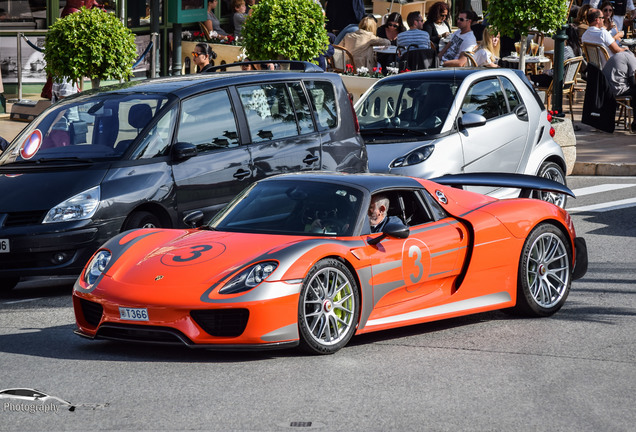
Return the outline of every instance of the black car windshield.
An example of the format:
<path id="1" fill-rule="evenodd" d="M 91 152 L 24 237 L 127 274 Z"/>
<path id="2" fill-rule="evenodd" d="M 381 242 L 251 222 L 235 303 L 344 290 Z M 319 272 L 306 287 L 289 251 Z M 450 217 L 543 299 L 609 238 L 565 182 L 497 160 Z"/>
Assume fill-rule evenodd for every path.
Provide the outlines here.
<path id="1" fill-rule="evenodd" d="M 363 192 L 354 188 L 333 183 L 320 182 L 280 180 L 257 183 L 247 189 L 236 198 L 210 222 L 210 228 L 220 231 L 301 235 L 340 236 L 351 236 L 355 228 L 363 199 Z"/>
<path id="2" fill-rule="evenodd" d="M 35 119 L 0 157 L 0 165 L 19 163 L 80 162 L 119 158 L 136 138 L 167 103 L 169 99 L 163 95 L 103 93 L 90 97 L 71 98 L 60 102 Z"/>
<path id="3" fill-rule="evenodd" d="M 438 134 L 446 120 L 457 90 L 457 82 L 450 80 L 403 79 L 379 82 L 365 98 L 357 104 L 356 112 L 362 133 L 367 144 L 373 144 L 375 140 L 367 140 L 369 136 L 382 136 L 391 139 L 397 136 L 402 137 L 419 137 Z"/>

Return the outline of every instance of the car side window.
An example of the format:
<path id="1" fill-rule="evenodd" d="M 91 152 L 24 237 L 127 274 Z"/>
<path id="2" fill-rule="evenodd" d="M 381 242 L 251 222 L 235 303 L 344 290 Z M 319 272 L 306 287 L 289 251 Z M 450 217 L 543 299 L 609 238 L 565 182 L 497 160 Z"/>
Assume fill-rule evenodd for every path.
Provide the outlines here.
<path id="1" fill-rule="evenodd" d="M 312 117 L 307 97 L 302 86 L 299 82 L 289 83 L 289 87 L 295 110 L 300 134 L 315 132 L 315 128 Z"/>
<path id="2" fill-rule="evenodd" d="M 233 106 L 226 89 L 203 94 L 187 99 L 182 102 L 177 141 L 195 144 L 199 153 L 219 149 L 239 146 L 239 139 Z"/>
<path id="3" fill-rule="evenodd" d="M 389 200 L 390 203 L 387 212 L 388 216 L 396 216 L 408 226 L 415 226 L 430 222 L 434 220 L 434 215 L 428 210 L 427 206 L 422 200 L 418 192 L 413 190 L 393 190 L 391 191 L 382 192 Z"/>
<path id="4" fill-rule="evenodd" d="M 142 142 L 135 151 L 132 156 L 132 159 L 148 159 L 156 157 L 165 156 L 168 152 L 169 146 L 171 142 L 172 134 L 177 112 L 177 107 L 173 107 L 170 111 L 163 116 L 151 130 L 147 133 Z"/>
<path id="5" fill-rule="evenodd" d="M 509 106 L 511 113 L 518 105 L 522 105 L 521 99 L 516 89 L 509 79 L 505 77 L 500 77 Z"/>
<path id="6" fill-rule="evenodd" d="M 506 114 L 508 111 L 505 99 L 498 78 L 492 78 L 486 80 L 480 81 L 472 85 L 467 92 L 462 103 L 462 113 L 473 113 L 484 116 L 488 120 Z"/>
<path id="7" fill-rule="evenodd" d="M 338 115 L 335 91 L 332 83 L 328 81 L 306 81 L 305 84 L 308 90 L 309 96 L 316 115 L 319 130 L 321 131 L 330 129 L 336 127 L 338 124 Z"/>
<path id="8" fill-rule="evenodd" d="M 248 124 L 252 142 L 260 142 L 274 140 L 298 135 L 299 131 L 294 110 L 290 96 L 285 83 L 268 83 L 264 84 L 245 86 L 237 88 Z"/>

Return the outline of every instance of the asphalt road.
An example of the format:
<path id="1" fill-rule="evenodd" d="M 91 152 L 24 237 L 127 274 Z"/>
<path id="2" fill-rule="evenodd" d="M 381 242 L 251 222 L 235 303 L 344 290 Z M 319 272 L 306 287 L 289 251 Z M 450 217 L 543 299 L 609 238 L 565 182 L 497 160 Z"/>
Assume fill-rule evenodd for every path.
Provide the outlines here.
<path id="1" fill-rule="evenodd" d="M 17 387 L 34 388 L 75 404 L 74 412 L 58 402 L 44 412 L 45 403 L 0 398 L 0 430 L 245 430 L 254 431 L 311 430 L 384 431 L 388 430 L 567 431 L 633 431 L 636 418 L 633 401 L 636 394 L 636 197 L 636 178 L 570 177 L 567 181 L 580 197 L 568 202 L 578 231 L 588 242 L 590 263 L 587 275 L 574 283 L 565 307 L 550 319 L 521 319 L 494 312 L 355 337 L 349 345 L 333 356 L 306 356 L 294 350 L 256 353 L 231 353 L 89 341 L 75 336 L 69 281 L 28 281 L 0 299 L 0 390 Z"/>

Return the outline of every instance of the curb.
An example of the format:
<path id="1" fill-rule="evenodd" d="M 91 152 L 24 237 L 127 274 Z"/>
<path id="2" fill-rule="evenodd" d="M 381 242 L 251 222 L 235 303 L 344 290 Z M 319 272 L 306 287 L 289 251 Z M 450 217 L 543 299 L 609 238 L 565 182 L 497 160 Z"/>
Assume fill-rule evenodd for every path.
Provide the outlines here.
<path id="1" fill-rule="evenodd" d="M 571 175 L 576 176 L 636 176 L 636 164 L 626 163 L 598 163 L 576 162 Z"/>

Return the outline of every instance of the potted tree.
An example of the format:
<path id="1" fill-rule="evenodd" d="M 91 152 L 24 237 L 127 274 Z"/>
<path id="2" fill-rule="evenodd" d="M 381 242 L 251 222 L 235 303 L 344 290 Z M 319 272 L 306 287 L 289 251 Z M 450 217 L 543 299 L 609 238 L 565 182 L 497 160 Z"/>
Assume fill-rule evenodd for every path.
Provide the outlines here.
<path id="1" fill-rule="evenodd" d="M 242 43 L 248 57 L 252 60 L 284 59 L 306 61 L 312 61 L 325 51 L 329 42 L 325 26 L 325 19 L 321 6 L 312 0 L 262 0 L 252 7 L 252 12 L 244 24 L 242 30 Z"/>
<path id="2" fill-rule="evenodd" d="M 92 88 L 98 88 L 102 79 L 126 79 L 132 76 L 132 66 L 137 56 L 134 34 L 122 24 L 114 14 L 108 13 L 98 8 L 88 9 L 82 7 L 80 11 L 68 15 L 56 21 L 49 29 L 46 36 L 44 56 L 46 63 L 46 72 L 52 76 L 59 78 L 64 77 L 81 86 L 84 76 L 91 79 Z"/>
<path id="3" fill-rule="evenodd" d="M 516 32 L 521 35 L 520 45 L 522 54 L 527 43 L 528 32 L 532 29 L 552 34 L 567 22 L 568 0 L 489 0 L 485 15 L 488 23 L 506 37 L 514 37 Z M 525 61 L 524 56 L 520 55 L 519 69 L 525 70 Z"/>

